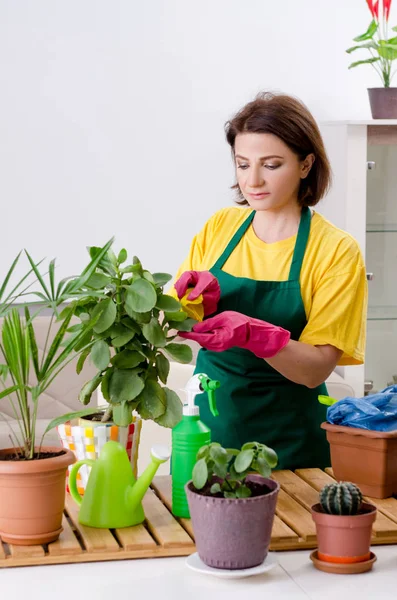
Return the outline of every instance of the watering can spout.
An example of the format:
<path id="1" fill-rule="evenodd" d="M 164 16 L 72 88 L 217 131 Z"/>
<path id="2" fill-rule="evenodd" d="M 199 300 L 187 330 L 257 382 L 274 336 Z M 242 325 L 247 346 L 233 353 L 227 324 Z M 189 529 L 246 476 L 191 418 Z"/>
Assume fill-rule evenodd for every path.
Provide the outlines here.
<path id="1" fill-rule="evenodd" d="M 127 504 L 132 511 L 135 511 L 140 504 L 152 481 L 160 465 L 165 462 L 170 458 L 170 451 L 167 446 L 159 445 L 151 447 L 151 461 L 142 474 L 135 483 L 134 485 L 130 486 L 127 491 Z"/>

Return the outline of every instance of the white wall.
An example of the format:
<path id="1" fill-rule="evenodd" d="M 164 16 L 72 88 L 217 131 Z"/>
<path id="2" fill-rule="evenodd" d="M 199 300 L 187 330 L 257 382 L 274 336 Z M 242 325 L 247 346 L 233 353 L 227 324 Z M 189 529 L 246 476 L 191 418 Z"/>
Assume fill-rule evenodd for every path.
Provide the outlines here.
<path id="1" fill-rule="evenodd" d="M 57 256 L 60 276 L 70 275 L 84 266 L 86 245 L 101 244 L 115 234 L 117 250 L 123 246 L 140 257 L 148 269 L 174 272 L 186 253 L 192 236 L 215 210 L 232 202 L 233 175 L 229 150 L 224 140 L 223 123 L 244 103 L 262 89 L 282 90 L 304 99 L 319 120 L 366 118 L 370 116 L 366 87 L 380 85 L 370 65 L 348 72 L 349 57 L 345 52 L 353 37 L 365 31 L 371 17 L 363 0 L 145 0 L 0 0 L 0 195 L 2 204 L 0 278 L 19 248 L 26 246 L 36 258 Z"/>

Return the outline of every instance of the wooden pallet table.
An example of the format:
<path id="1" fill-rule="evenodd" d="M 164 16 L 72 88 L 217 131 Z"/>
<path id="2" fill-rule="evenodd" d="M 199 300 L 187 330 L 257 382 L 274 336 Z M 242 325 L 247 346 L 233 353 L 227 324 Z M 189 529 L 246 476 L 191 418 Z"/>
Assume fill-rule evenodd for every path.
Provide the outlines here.
<path id="1" fill-rule="evenodd" d="M 63 524 L 64 529 L 56 543 L 40 546 L 17 546 L 0 543 L 0 568 L 49 564 L 73 563 L 178 556 L 187 556 L 195 551 L 194 539 L 191 521 L 187 519 L 176 519 L 171 513 L 171 478 L 167 476 L 160 476 L 155 478 L 143 501 L 146 519 L 144 524 L 129 528 L 110 530 L 97 529 L 84 526 L 78 523 L 78 506 L 67 496 Z M 334 481 L 332 469 L 302 469 L 295 471 L 275 471 L 272 477 L 280 483 L 280 491 L 272 533 L 270 549 L 274 551 L 317 548 L 315 527 L 310 514 L 310 507 L 318 501 L 318 493 L 325 483 Z M 373 527 L 372 544 L 397 544 L 397 498 L 381 499 L 365 498 L 378 507 L 378 515 Z"/>

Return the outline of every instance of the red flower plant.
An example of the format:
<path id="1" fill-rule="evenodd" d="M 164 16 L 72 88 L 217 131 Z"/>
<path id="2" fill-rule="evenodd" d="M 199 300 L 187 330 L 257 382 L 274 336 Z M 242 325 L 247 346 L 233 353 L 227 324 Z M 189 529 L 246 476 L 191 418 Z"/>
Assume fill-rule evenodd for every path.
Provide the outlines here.
<path id="1" fill-rule="evenodd" d="M 388 31 L 388 24 L 392 0 L 365 0 L 373 18 L 366 32 L 363 34 L 354 38 L 354 41 L 361 43 L 346 50 L 347 54 L 360 49 L 365 49 L 369 51 L 372 56 L 368 59 L 356 61 L 349 65 L 349 69 L 363 64 L 371 64 L 372 66 L 381 77 L 384 87 L 390 87 L 390 83 L 394 73 L 391 73 L 392 62 L 397 59 L 397 35 L 389 38 Z M 397 27 L 391 27 L 392 31 L 397 32 Z"/>

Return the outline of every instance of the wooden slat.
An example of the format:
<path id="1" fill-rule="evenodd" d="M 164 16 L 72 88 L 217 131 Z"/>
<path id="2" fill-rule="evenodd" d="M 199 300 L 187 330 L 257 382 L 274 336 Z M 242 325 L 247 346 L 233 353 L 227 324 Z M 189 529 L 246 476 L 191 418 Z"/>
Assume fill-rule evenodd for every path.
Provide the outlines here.
<path id="1" fill-rule="evenodd" d="M 48 549 L 49 553 L 54 556 L 59 555 L 72 555 L 81 552 L 81 547 L 75 535 L 73 530 L 64 514 L 63 516 L 62 522 L 63 530 L 58 540 L 48 545 Z"/>
<path id="2" fill-rule="evenodd" d="M 311 514 L 298 503 L 294 499 L 290 498 L 284 490 L 280 489 L 276 509 L 276 514 L 301 537 L 308 542 L 316 540 L 316 532 L 315 525 L 312 519 Z"/>
<path id="3" fill-rule="evenodd" d="M 82 525 L 78 522 L 78 516 L 79 508 L 68 494 L 66 496 L 66 509 L 73 524 L 80 534 L 83 540 L 85 546 L 88 552 L 118 552 L 120 548 L 117 542 L 108 529 L 93 528 Z"/>
<path id="4" fill-rule="evenodd" d="M 275 515 L 272 529 L 270 549 L 274 549 L 276 547 L 287 547 L 293 545 L 297 545 L 299 541 L 298 535 L 289 527 L 276 515 Z"/>
<path id="5" fill-rule="evenodd" d="M 125 551 L 126 550 L 156 550 L 157 545 L 154 539 L 150 535 L 143 525 L 137 525 L 133 527 L 124 528 L 114 530 L 117 536 Z"/>
<path id="6" fill-rule="evenodd" d="M 311 511 L 312 505 L 318 502 L 318 492 L 311 486 L 291 471 L 287 470 L 280 470 L 282 471 L 277 471 L 272 474 L 272 478 L 277 481 L 278 481 L 282 489 L 292 498 L 293 498 L 303 506 L 306 510 Z"/>
<path id="7" fill-rule="evenodd" d="M 397 539 L 397 529 L 396 522 L 390 519 L 381 506 L 382 501 L 381 500 L 363 496 L 364 501 L 374 504 L 378 509 L 377 516 L 372 528 L 373 538 L 388 538 Z M 313 486 L 316 490 L 320 491 L 325 484 L 334 482 L 332 469 L 327 468 L 325 473 L 318 469 L 308 469 L 296 471 L 296 472 L 300 477 Z M 397 501 L 394 501 L 396 505 L 395 508 L 395 519 L 397 519 Z M 390 503 L 391 510 L 393 510 L 394 503 Z M 318 502 L 318 493 L 317 498 L 316 502 Z M 324 484 L 320 482 L 324 480 Z"/>
<path id="8" fill-rule="evenodd" d="M 10 553 L 12 558 L 19 559 L 27 559 L 31 557 L 37 557 L 37 558 L 45 556 L 45 552 L 43 546 L 39 545 L 27 546 L 20 546 L 9 544 Z"/>
<path id="9" fill-rule="evenodd" d="M 160 500 L 150 488 L 143 498 L 143 506 L 146 518 L 146 521 L 150 531 L 155 538 L 164 548 L 181 547 L 187 547 L 194 548 L 194 544 L 192 540 Z"/>
<path id="10" fill-rule="evenodd" d="M 170 512 L 172 512 L 172 481 L 170 476 L 158 476 L 154 478 L 151 486 L 156 492 Z M 194 540 L 194 534 L 192 525 L 191 520 L 187 518 L 183 518 L 175 517 L 177 520 L 188 533 Z"/>

